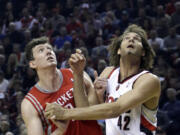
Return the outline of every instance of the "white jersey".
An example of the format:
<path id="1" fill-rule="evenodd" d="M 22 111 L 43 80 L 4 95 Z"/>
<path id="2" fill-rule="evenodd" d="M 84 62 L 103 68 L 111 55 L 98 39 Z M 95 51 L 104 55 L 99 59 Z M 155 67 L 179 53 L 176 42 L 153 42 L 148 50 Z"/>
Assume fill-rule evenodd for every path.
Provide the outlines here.
<path id="1" fill-rule="evenodd" d="M 143 105 L 138 105 L 138 106 L 122 114 L 118 117 L 110 119 L 106 119 L 106 135 L 141 135 L 140 126 L 141 123 L 147 128 L 152 131 L 156 129 L 157 118 L 156 117 L 157 110 L 150 110 Z M 137 74 L 131 76 L 127 78 L 123 81 L 119 83 L 119 69 L 121 68 L 116 68 L 118 69 L 113 70 L 108 80 L 107 97 L 107 102 L 113 102 L 117 100 L 120 96 L 131 90 L 132 90 L 134 82 L 138 79 L 137 78 L 143 74 L 148 73 L 148 71 L 143 71 Z"/>

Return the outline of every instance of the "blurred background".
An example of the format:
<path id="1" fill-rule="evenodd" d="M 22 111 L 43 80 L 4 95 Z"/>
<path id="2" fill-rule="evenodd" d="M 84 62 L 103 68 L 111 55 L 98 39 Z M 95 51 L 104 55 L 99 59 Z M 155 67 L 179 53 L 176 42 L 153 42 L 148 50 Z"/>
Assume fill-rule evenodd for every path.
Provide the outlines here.
<path id="1" fill-rule="evenodd" d="M 38 80 L 34 71 L 28 67 L 28 65 L 25 60 L 24 49 L 26 45 L 31 39 L 43 36 L 49 37 L 50 41 L 56 53 L 58 62 L 58 67 L 63 68 L 68 67 L 67 61 L 71 53 L 77 48 L 81 48 L 87 60 L 87 64 L 85 70 L 94 81 L 94 69 L 100 74 L 104 68 L 109 65 L 109 55 L 107 49 L 112 38 L 121 35 L 124 30 L 130 24 L 138 24 L 146 30 L 148 35 L 148 41 L 155 51 L 156 55 L 154 67 L 151 72 L 159 76 L 162 86 L 162 90 L 158 113 L 158 127 L 156 135 L 180 135 L 180 93 L 180 9 L 180 1 L 176 0 L 97 0 L 0 0 L 0 135 L 26 135 L 26 130 L 20 114 L 20 104 L 24 96 L 35 83 Z M 99 121 L 99 122 L 103 128 L 105 126 L 103 121 Z M 146 131 L 145 131 L 147 135 L 152 135 Z"/>

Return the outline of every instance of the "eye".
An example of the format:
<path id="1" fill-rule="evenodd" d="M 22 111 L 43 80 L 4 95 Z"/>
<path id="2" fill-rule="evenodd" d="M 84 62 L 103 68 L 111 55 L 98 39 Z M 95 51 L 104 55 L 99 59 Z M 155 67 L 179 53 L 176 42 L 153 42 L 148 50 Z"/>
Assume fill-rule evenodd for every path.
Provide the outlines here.
<path id="1" fill-rule="evenodd" d="M 52 48 L 51 47 L 47 47 L 47 49 L 52 50 Z"/>
<path id="2" fill-rule="evenodd" d="M 125 39 L 123 40 L 128 40 L 130 38 L 127 36 L 123 38 Z"/>
<path id="3" fill-rule="evenodd" d="M 39 52 L 43 52 L 44 48 L 40 48 L 39 51 Z"/>
<path id="4" fill-rule="evenodd" d="M 138 37 L 134 37 L 135 40 L 140 41 L 142 40 Z"/>

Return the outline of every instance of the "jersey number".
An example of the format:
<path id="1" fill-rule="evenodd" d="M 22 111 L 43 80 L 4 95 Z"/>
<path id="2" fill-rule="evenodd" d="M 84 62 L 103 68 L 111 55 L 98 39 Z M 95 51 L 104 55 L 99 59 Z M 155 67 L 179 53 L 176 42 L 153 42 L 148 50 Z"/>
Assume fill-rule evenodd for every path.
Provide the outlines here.
<path id="1" fill-rule="evenodd" d="M 130 116 L 126 115 L 123 117 L 120 115 L 118 121 L 118 125 L 120 128 L 120 130 L 130 130 L 128 126 L 130 122 L 131 118 L 130 120 Z M 126 112 L 128 113 L 131 111 Z"/>

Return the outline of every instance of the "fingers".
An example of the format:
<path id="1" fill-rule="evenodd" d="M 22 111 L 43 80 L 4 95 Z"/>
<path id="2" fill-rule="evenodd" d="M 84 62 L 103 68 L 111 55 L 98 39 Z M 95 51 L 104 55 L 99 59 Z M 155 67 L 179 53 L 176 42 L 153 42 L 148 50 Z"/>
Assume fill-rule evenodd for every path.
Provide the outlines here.
<path id="1" fill-rule="evenodd" d="M 74 54 L 73 55 L 72 53 L 71 58 L 75 61 L 81 60 L 80 61 L 84 59 L 84 56 L 82 54 L 76 53 Z"/>
<path id="2" fill-rule="evenodd" d="M 46 103 L 46 106 L 45 111 L 49 111 L 56 108 L 54 107 L 59 104 L 56 103 Z"/>
<path id="3" fill-rule="evenodd" d="M 55 125 L 62 130 L 62 131 L 66 129 L 69 123 L 69 121 L 63 120 L 52 120 Z"/>
<path id="4" fill-rule="evenodd" d="M 56 116 L 54 115 L 50 116 L 49 116 L 51 120 L 56 120 Z"/>
<path id="5" fill-rule="evenodd" d="M 100 77 L 96 78 L 95 82 L 94 83 L 94 87 L 97 89 L 106 88 L 107 87 L 107 83 L 108 83 L 107 79 L 103 78 L 98 78 Z"/>
<path id="6" fill-rule="evenodd" d="M 98 78 L 98 74 L 96 70 L 94 72 L 94 79 L 96 80 Z"/>
<path id="7" fill-rule="evenodd" d="M 83 55 L 81 50 L 80 49 L 76 49 L 76 53 L 72 54 L 71 55 L 70 59 L 69 60 L 70 63 L 75 63 L 79 61 L 84 61 L 85 59 L 84 55 Z"/>
<path id="8" fill-rule="evenodd" d="M 76 49 L 76 53 L 82 54 L 82 51 L 80 49 Z"/>
<path id="9" fill-rule="evenodd" d="M 60 106 L 56 103 L 46 103 L 46 106 L 44 114 L 46 118 L 47 117 L 49 119 L 56 119 L 55 113 L 57 105 Z"/>

